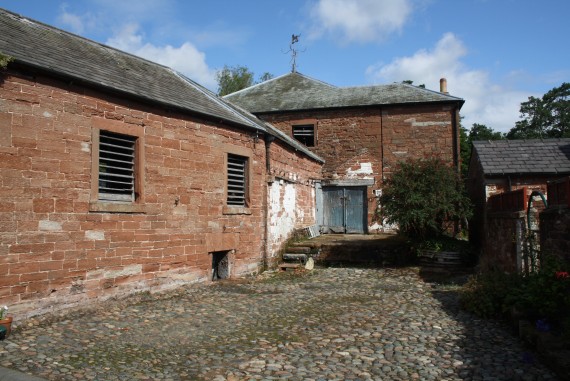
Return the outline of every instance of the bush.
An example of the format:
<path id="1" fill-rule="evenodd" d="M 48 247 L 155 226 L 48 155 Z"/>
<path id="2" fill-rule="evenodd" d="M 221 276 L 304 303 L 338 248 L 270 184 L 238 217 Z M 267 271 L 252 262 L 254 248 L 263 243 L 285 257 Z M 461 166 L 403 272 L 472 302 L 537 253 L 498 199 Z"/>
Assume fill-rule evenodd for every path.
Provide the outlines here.
<path id="1" fill-rule="evenodd" d="M 399 163 L 398 167 L 387 180 L 384 185 L 380 199 L 380 216 L 386 219 L 388 223 L 397 223 L 401 232 L 412 238 L 421 240 L 426 238 L 442 236 L 444 232 L 448 230 L 451 223 L 465 220 L 471 216 L 471 203 L 464 190 L 463 183 L 454 168 L 450 167 L 440 159 L 431 158 L 429 159 L 417 159 Z"/>
<path id="2" fill-rule="evenodd" d="M 551 258 L 546 258 L 538 271 L 529 275 L 519 274 L 508 274 L 497 272 L 491 272 L 472 277 L 464 287 L 461 296 L 461 304 L 467 310 L 481 317 L 488 318 L 494 318 L 506 316 L 515 310 L 523 314 L 523 318 L 527 319 L 538 325 L 548 323 L 549 329 L 558 330 L 566 335 L 570 335 L 570 322 L 568 318 L 570 314 L 570 278 L 568 264 Z"/>
<path id="3" fill-rule="evenodd" d="M 467 283 L 465 284 L 461 293 L 460 301 L 463 308 L 482 318 L 502 318 L 508 310 L 508 305 L 507 300 L 509 300 L 511 293 L 519 287 L 521 279 L 517 274 L 507 274 L 496 271 L 494 271 L 471 277 Z"/>

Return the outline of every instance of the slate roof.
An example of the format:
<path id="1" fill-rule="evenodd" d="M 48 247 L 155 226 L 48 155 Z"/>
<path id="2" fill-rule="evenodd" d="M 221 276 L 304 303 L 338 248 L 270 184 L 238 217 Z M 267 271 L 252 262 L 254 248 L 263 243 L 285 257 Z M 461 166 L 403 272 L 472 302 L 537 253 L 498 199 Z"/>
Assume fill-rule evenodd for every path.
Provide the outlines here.
<path id="1" fill-rule="evenodd" d="M 570 174 L 570 137 L 565 139 L 525 140 L 512 140 L 478 141 L 473 141 L 473 156 L 475 154 L 483 170 L 485 176 L 507 175 L 512 174 L 546 175 L 557 174 L 563 175 Z"/>
<path id="2" fill-rule="evenodd" d="M 338 87 L 313 79 L 295 71 L 225 96 L 224 98 L 254 113 L 304 110 L 330 108 L 353 107 L 380 105 L 409 104 L 432 102 L 454 102 L 460 106 L 464 103 L 464 99 L 402 83 L 383 85 L 352 87 Z"/>
<path id="3" fill-rule="evenodd" d="M 265 123 L 246 111 L 226 102 L 215 94 L 181 74 L 170 68 L 78 36 L 0 8 L 0 53 L 11 56 L 15 62 L 49 72 L 85 84 L 117 92 L 156 104 L 160 104 L 187 112 L 237 124 L 246 127 L 271 134 L 314 159 L 323 162 L 321 158 L 293 139 L 281 133 L 274 127 Z"/>

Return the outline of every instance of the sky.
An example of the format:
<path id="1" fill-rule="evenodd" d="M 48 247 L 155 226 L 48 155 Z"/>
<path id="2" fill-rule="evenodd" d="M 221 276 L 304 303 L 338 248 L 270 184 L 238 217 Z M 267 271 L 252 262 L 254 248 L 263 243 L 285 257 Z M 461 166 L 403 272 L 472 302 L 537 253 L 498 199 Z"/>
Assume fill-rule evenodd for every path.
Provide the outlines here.
<path id="1" fill-rule="evenodd" d="M 297 50 L 296 69 L 302 74 L 340 87 L 382 84 L 412 80 L 415 85 L 425 84 L 426 88 L 439 91 L 439 78 L 447 78 L 449 94 L 466 100 L 461 112 L 464 127 L 470 128 L 476 122 L 506 133 L 520 118 L 520 104 L 530 96 L 541 97 L 545 92 L 570 80 L 570 21 L 570 1 L 562 0 L 205 0 L 0 0 L 0 7 L 90 39 L 171 67 L 213 91 L 217 91 L 216 72 L 226 66 L 246 66 L 258 78 L 266 72 L 278 77 L 292 71 L 290 47 L 292 34 L 299 35 L 299 41 L 292 46 Z"/>

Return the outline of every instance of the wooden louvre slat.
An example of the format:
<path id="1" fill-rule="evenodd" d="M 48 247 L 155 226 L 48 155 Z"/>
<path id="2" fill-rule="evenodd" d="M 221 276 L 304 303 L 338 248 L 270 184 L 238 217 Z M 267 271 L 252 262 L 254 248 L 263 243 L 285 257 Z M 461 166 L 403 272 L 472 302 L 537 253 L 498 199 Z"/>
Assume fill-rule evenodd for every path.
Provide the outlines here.
<path id="1" fill-rule="evenodd" d="M 247 158 L 229 154 L 228 157 L 228 164 L 227 168 L 228 172 L 227 187 L 227 204 L 235 206 L 246 206 L 246 187 L 247 183 L 246 174 Z"/>
<path id="2" fill-rule="evenodd" d="M 134 170 L 136 137 L 133 137 L 102 130 L 100 133 L 99 156 L 99 199 L 109 201 L 134 201 L 135 197 L 135 188 L 134 184 L 135 176 Z"/>

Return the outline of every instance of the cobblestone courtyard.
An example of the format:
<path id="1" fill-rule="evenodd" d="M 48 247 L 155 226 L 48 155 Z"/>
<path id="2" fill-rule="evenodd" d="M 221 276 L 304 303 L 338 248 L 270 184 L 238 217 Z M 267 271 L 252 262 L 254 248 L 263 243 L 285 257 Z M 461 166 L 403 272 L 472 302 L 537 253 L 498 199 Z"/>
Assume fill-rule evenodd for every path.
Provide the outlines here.
<path id="1" fill-rule="evenodd" d="M 456 294 L 448 288 L 426 283 L 419 277 L 417 268 L 396 269 L 318 268 L 312 272 L 268 274 L 256 279 L 217 282 L 210 285 L 195 285 L 162 295 L 141 295 L 128 300 L 107 302 L 102 308 L 68 314 L 49 323 L 30 322 L 0 344 L 0 365 L 52 380 L 318 380 L 555 380 L 553 374 L 520 345 L 519 340 L 494 322 L 479 320 L 459 309 Z"/>

